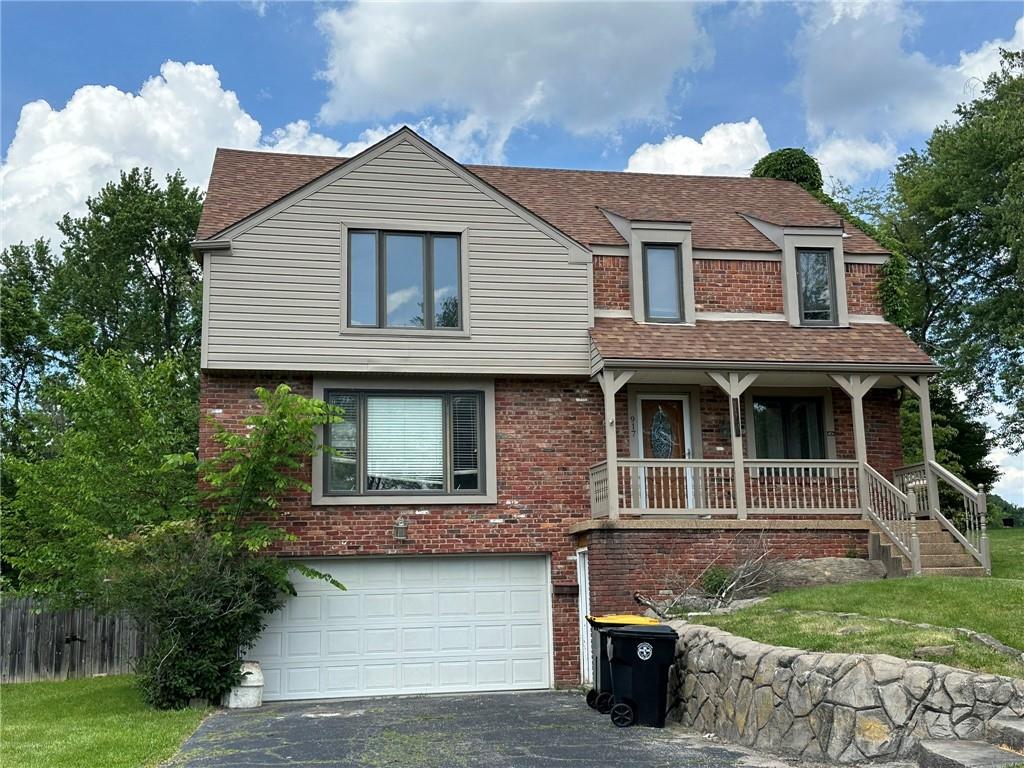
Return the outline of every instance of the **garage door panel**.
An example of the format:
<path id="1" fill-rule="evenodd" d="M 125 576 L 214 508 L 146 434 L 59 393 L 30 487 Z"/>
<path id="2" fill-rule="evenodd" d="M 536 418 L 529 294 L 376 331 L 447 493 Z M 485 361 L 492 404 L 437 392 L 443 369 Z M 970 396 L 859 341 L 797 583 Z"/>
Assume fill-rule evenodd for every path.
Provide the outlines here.
<path id="1" fill-rule="evenodd" d="M 344 593 L 319 580 L 294 580 L 299 592 L 277 616 L 269 617 L 267 629 L 248 657 L 261 661 L 264 670 L 266 699 L 304 699 L 417 692 L 458 692 L 549 687 L 550 681 L 550 620 L 548 605 L 548 564 L 544 557 L 476 557 L 442 557 L 308 561 L 309 566 L 330 573 L 349 589 Z"/>
<path id="2" fill-rule="evenodd" d="M 360 653 L 360 630 L 333 630 L 327 632 L 327 645 L 326 650 L 327 654 L 332 656 L 345 655 L 355 655 Z"/>
<path id="3" fill-rule="evenodd" d="M 438 615 L 445 617 L 451 617 L 455 616 L 464 617 L 471 617 L 474 612 L 474 602 L 473 593 L 468 591 L 444 591 L 437 594 L 438 608 Z"/>
<path id="4" fill-rule="evenodd" d="M 335 593 L 323 596 L 324 610 L 327 619 L 354 619 L 360 616 L 361 595 L 355 594 L 338 594 L 336 589 Z"/>
<path id="5" fill-rule="evenodd" d="M 376 593 L 363 595 L 363 602 L 362 613 L 363 617 L 372 619 L 383 618 L 396 618 L 398 614 L 398 596 L 394 593 L 381 593 Z"/>
<path id="6" fill-rule="evenodd" d="M 437 611 L 434 592 L 416 592 L 403 594 L 401 598 L 401 615 L 406 618 L 425 617 L 433 616 Z"/>
<path id="7" fill-rule="evenodd" d="M 321 654 L 321 629 L 305 631 L 290 631 L 286 633 L 287 641 L 286 653 L 290 658 L 305 657 L 319 658 Z"/>
<path id="8" fill-rule="evenodd" d="M 322 616 L 321 607 L 321 597 L 317 595 L 304 595 L 300 595 L 289 599 L 285 606 L 285 614 L 286 620 L 289 625 L 299 622 L 319 622 Z"/>

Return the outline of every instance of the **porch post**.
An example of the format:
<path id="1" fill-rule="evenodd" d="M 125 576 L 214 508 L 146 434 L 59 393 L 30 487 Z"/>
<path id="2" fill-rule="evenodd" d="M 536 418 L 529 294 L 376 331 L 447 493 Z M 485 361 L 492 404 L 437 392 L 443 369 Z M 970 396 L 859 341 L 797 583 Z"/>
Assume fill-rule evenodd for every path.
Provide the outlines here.
<path id="1" fill-rule="evenodd" d="M 617 463 L 617 441 L 615 395 L 628 381 L 634 375 L 634 371 L 624 371 L 617 373 L 604 368 L 598 377 L 598 381 L 602 389 L 604 402 L 604 413 L 606 448 L 606 463 L 608 479 L 608 511 L 610 520 L 616 520 L 619 516 L 619 499 L 618 495 L 619 481 Z"/>
<path id="2" fill-rule="evenodd" d="M 854 374 L 847 376 L 836 374 L 829 375 L 851 399 L 851 404 L 854 435 L 855 458 L 858 464 L 858 491 L 862 514 L 865 518 L 869 495 L 866 468 L 867 467 L 866 434 L 863 407 L 863 396 L 878 382 L 879 376 L 862 376 L 858 374 Z"/>
<path id="3" fill-rule="evenodd" d="M 734 495 L 737 515 L 737 519 L 747 519 L 747 514 L 743 440 L 741 421 L 741 415 L 743 411 L 741 396 L 757 377 L 756 372 L 744 375 L 736 372 L 722 373 L 708 371 L 708 375 L 725 393 L 729 400 L 731 446 L 734 468 Z"/>
<path id="4" fill-rule="evenodd" d="M 938 484 L 930 463 L 935 461 L 932 418 L 930 406 L 929 377 L 924 374 L 915 379 L 908 376 L 899 376 L 900 381 L 918 397 L 922 440 L 922 452 L 927 491 L 926 505 L 929 518 L 939 507 Z"/>

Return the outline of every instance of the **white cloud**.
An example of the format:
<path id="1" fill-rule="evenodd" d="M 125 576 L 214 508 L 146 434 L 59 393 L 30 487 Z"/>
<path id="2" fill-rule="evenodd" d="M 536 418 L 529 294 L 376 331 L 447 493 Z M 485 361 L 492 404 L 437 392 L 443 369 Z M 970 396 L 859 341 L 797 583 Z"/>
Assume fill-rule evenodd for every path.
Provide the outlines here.
<path id="1" fill-rule="evenodd" d="M 895 158 L 894 139 L 927 133 L 952 115 L 955 104 L 972 99 L 980 87 L 980 81 L 999 67 L 999 48 L 1024 49 L 1024 17 L 1018 20 L 1007 38 L 986 41 L 972 51 L 962 51 L 956 64 L 937 63 L 909 45 L 921 19 L 912 9 L 897 0 L 871 3 L 837 0 L 800 6 L 804 21 L 793 47 L 801 68 L 797 83 L 805 105 L 808 135 L 819 144 L 814 154 L 830 166 L 830 173 L 849 184 L 863 179 L 865 175 L 889 165 Z"/>
<path id="2" fill-rule="evenodd" d="M 235 93 L 224 88 L 213 66 L 169 61 L 161 67 L 160 74 L 146 81 L 136 95 L 110 86 L 88 85 L 77 90 L 63 108 L 55 109 L 42 100 L 25 104 L 0 171 L 2 228 L 0 243 L 7 244 L 42 236 L 59 243 L 55 222 L 65 212 L 81 215 L 86 197 L 134 166 L 150 166 L 160 177 L 180 169 L 191 184 L 206 187 L 215 147 L 266 148 L 279 151 L 337 153 L 338 142 L 310 131 L 306 121 L 292 123 L 261 140 L 262 126 L 243 109 Z"/>
<path id="3" fill-rule="evenodd" d="M 354 3 L 345 8 L 324 10 L 317 21 L 331 48 L 323 78 L 330 83 L 330 94 L 319 115 L 327 123 L 363 120 L 390 120 L 397 116 L 428 111 L 445 119 L 434 127 L 458 147 L 492 161 L 500 161 L 510 132 L 532 122 L 552 122 L 577 135 L 611 134 L 624 122 L 660 120 L 668 116 L 667 100 L 680 72 L 706 63 L 711 51 L 693 4 L 627 3 Z"/>
<path id="4" fill-rule="evenodd" d="M 682 174 L 743 176 L 750 174 L 750 170 L 758 160 L 770 151 L 770 145 L 762 126 L 755 117 L 745 122 L 723 123 L 713 126 L 698 140 L 682 135 L 668 136 L 658 144 L 643 144 L 635 150 L 628 160 L 627 170 L 633 172 L 671 173 Z"/>
<path id="5" fill-rule="evenodd" d="M 990 454 L 989 458 L 1001 471 L 1001 477 L 995 484 L 992 491 L 1005 499 L 1019 505 L 1024 505 L 1024 455 L 1013 455 L 1002 449 L 997 449 Z"/>
<path id="6" fill-rule="evenodd" d="M 818 161 L 825 179 L 831 178 L 848 183 L 865 178 L 875 172 L 889 169 L 894 165 L 898 154 L 895 144 L 888 138 L 875 142 L 862 137 L 851 137 L 833 136 L 819 144 L 812 153 Z"/>
<path id="7" fill-rule="evenodd" d="M 870 134 L 883 130 L 895 135 L 914 132 L 925 133 L 950 116 L 956 103 L 970 99 L 978 80 L 998 68 L 998 48 L 1024 49 L 1024 16 L 1017 22 L 1010 38 L 987 41 L 975 50 L 961 53 L 957 64 L 938 64 L 905 45 L 921 22 L 915 11 L 892 0 L 878 3 L 839 2 L 804 5 L 804 27 L 796 38 L 795 50 L 801 65 L 800 89 L 806 106 L 808 129 L 813 138 L 823 138 L 835 130 L 851 135 Z"/>

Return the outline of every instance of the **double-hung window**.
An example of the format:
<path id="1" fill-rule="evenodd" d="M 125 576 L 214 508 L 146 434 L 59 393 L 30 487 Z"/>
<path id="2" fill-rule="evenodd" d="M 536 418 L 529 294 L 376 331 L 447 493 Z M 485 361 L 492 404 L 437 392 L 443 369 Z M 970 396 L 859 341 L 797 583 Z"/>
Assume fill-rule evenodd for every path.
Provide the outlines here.
<path id="1" fill-rule="evenodd" d="M 838 316 L 836 302 L 836 283 L 834 271 L 833 252 L 829 249 L 798 249 L 796 253 L 800 322 L 805 325 L 836 325 Z"/>
<path id="2" fill-rule="evenodd" d="M 826 459 L 826 445 L 824 421 L 824 397 L 770 396 L 753 395 L 752 399 L 754 423 L 755 451 L 757 459 Z"/>
<path id="3" fill-rule="evenodd" d="M 681 250 L 679 244 L 644 244 L 642 253 L 643 257 L 643 267 L 645 319 L 650 322 L 682 322 L 684 316 L 683 265 Z"/>
<path id="4" fill-rule="evenodd" d="M 456 330 L 462 328 L 461 267 L 460 235 L 451 233 L 397 232 L 352 229 L 348 233 L 348 327 Z"/>
<path id="5" fill-rule="evenodd" d="M 344 420 L 326 426 L 325 444 L 332 449 L 324 460 L 324 495 L 457 495 L 461 493 L 479 494 L 484 491 L 484 475 L 482 463 L 484 394 L 476 391 L 431 392 L 327 390 L 325 396 L 328 402 L 344 410 Z"/>

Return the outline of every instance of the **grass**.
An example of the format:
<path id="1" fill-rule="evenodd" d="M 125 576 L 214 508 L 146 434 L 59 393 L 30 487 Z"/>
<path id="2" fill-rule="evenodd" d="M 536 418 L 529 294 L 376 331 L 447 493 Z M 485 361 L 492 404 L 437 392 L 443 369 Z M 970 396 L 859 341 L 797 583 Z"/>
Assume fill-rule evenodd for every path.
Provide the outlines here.
<path id="1" fill-rule="evenodd" d="M 989 532 L 993 572 L 993 577 L 1024 580 L 1024 528 L 989 528 Z"/>
<path id="2" fill-rule="evenodd" d="M 207 712 L 201 710 L 159 711 L 151 709 L 143 703 L 131 677 L 117 676 L 55 682 L 8 684 L 0 687 L 0 763 L 5 768 L 83 768 L 97 766 L 108 768 L 137 768 L 156 765 L 171 756 L 200 723 Z"/>
<path id="3" fill-rule="evenodd" d="M 931 659 L 956 666 L 1024 678 L 1024 664 L 986 649 L 957 634 L 942 629 L 930 630 L 901 626 L 875 620 L 879 618 L 893 618 L 945 628 L 964 627 L 989 634 L 1014 648 L 1024 648 L 1024 529 L 994 529 L 991 539 L 993 578 L 926 577 L 888 580 L 794 590 L 780 593 L 760 605 L 728 615 L 700 617 L 699 621 L 763 642 L 811 650 L 862 653 L 884 653 L 912 659 L 914 647 L 925 645 L 955 645 L 955 656 Z M 820 611 L 861 614 L 864 618 L 827 617 L 800 611 Z M 840 636 L 840 628 L 857 624 L 864 630 Z"/>

